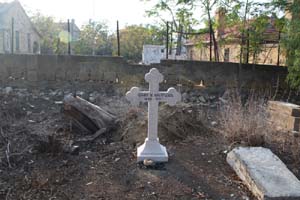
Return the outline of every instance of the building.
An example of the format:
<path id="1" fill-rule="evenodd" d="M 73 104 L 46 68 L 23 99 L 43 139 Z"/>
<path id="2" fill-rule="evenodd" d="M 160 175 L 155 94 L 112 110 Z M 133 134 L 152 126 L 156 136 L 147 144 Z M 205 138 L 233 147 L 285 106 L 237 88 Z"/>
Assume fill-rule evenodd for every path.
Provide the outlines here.
<path id="1" fill-rule="evenodd" d="M 154 63 L 160 63 L 160 60 L 166 57 L 166 47 L 162 45 L 143 45 L 142 61 L 143 63 L 148 65 Z"/>
<path id="2" fill-rule="evenodd" d="M 69 24 L 70 27 L 68 27 L 68 22 L 61 22 L 57 23 L 58 28 L 66 32 L 67 34 L 70 30 L 70 37 L 71 35 L 70 40 L 73 41 L 78 41 L 80 37 L 80 30 L 76 24 L 75 25 L 75 20 L 73 19 L 69 22 L 70 26 Z"/>
<path id="3" fill-rule="evenodd" d="M 219 27 L 215 31 L 215 35 L 217 43 L 217 54 L 218 52 L 220 62 L 234 62 L 236 63 L 240 62 L 240 56 L 242 55 L 243 61 L 245 63 L 265 64 L 276 65 L 285 65 L 286 59 L 284 53 L 280 48 L 280 33 L 275 26 L 273 17 L 268 17 L 264 32 L 260 36 L 261 38 L 256 47 L 251 46 L 251 38 L 248 40 L 249 32 L 253 24 L 256 23 L 254 19 L 246 21 L 246 30 L 243 34 L 241 30 L 241 25 L 234 25 L 230 27 L 226 27 L 225 20 L 226 11 L 223 8 L 216 11 L 215 20 Z M 187 49 L 187 59 L 192 60 L 197 60 L 210 61 L 210 35 L 208 31 L 206 31 L 189 40 L 185 45 Z M 212 60 L 214 60 L 214 46 L 212 43 Z M 241 46 L 242 38 L 244 38 L 242 47 Z M 241 48 L 243 47 L 242 54 L 241 53 Z"/>
<path id="4" fill-rule="evenodd" d="M 4 53 L 27 54 L 40 54 L 40 44 L 41 36 L 30 20 L 25 11 L 19 2 L 20 1 L 14 1 L 9 3 L 0 3 L 0 53 Z"/>
<path id="5" fill-rule="evenodd" d="M 161 58 L 162 59 L 166 59 L 166 47 L 163 45 L 143 45 L 142 62 L 143 63 L 149 65 L 153 63 L 160 63 Z M 177 60 L 186 60 L 187 58 L 186 53 L 186 49 L 183 45 L 180 55 L 176 55 L 176 48 L 172 48 L 171 52 L 169 49 L 168 59 Z"/>
<path id="6" fill-rule="evenodd" d="M 76 43 L 80 38 L 80 30 L 76 24 L 74 19 L 70 20 L 72 21 L 66 22 L 60 22 L 56 23 L 57 27 L 59 31 L 58 36 L 60 38 L 60 42 L 62 42 L 66 44 L 68 44 L 68 42 L 70 42 L 70 46 L 71 54 L 73 54 L 74 50 L 74 46 Z"/>

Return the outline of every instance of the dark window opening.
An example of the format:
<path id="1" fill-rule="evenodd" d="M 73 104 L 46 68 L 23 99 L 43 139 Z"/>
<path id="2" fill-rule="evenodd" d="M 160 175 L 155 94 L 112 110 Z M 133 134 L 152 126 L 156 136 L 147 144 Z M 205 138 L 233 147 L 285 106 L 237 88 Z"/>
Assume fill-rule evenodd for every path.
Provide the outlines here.
<path id="1" fill-rule="evenodd" d="M 229 62 L 229 58 L 230 50 L 231 49 L 227 48 L 224 50 L 224 62 Z"/>

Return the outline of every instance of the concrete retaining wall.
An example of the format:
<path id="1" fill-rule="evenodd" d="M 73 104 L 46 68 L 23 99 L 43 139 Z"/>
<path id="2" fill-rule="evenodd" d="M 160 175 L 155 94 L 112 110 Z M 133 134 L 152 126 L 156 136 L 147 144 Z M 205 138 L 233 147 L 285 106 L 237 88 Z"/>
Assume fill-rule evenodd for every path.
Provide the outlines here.
<path id="1" fill-rule="evenodd" d="M 237 81 L 243 86 L 248 87 L 254 86 L 259 88 L 274 87 L 279 83 L 280 87 L 284 85 L 284 81 L 287 74 L 287 69 L 283 67 L 255 65 L 241 65 L 234 63 L 222 63 L 195 61 L 186 61 L 162 60 L 160 64 L 156 64 L 148 66 L 144 65 L 133 65 L 129 64 L 121 57 L 78 56 L 58 55 L 10 55 L 4 54 L 0 56 L 0 80 L 3 84 L 10 83 L 21 83 L 27 85 L 33 85 L 37 86 L 47 84 L 49 85 L 54 84 L 58 85 L 68 81 L 89 82 L 87 81 L 106 83 L 113 83 L 122 84 L 127 87 L 136 84 L 144 84 L 143 76 L 151 67 L 156 67 L 164 74 L 167 84 L 180 84 L 193 86 L 199 84 L 201 79 L 207 87 L 227 87 L 234 86 Z"/>

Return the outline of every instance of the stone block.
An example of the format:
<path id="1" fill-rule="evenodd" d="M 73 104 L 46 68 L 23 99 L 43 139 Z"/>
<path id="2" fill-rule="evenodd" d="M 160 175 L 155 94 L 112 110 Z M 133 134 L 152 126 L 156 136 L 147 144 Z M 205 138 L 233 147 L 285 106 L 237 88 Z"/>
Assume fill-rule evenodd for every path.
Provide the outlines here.
<path id="1" fill-rule="evenodd" d="M 260 147 L 240 147 L 232 150 L 227 156 L 227 160 L 228 164 L 232 167 L 239 177 L 245 184 L 254 195 L 260 200 L 300 200 L 300 181 L 296 177 L 286 166 L 279 158 L 268 149 Z"/>
<path id="2" fill-rule="evenodd" d="M 295 104 L 283 102 L 277 101 L 268 101 L 268 109 L 273 110 L 277 112 L 279 112 L 287 115 L 296 117 L 300 117 L 300 106 Z"/>
<path id="3" fill-rule="evenodd" d="M 269 101 L 268 104 L 268 108 L 269 120 L 274 127 L 278 130 L 293 131 L 300 131 L 300 106 L 293 104 L 284 102 L 274 101 Z"/>
<path id="4" fill-rule="evenodd" d="M 278 111 L 269 110 L 269 116 L 270 114 L 269 120 L 274 126 L 278 130 L 296 131 L 299 131 L 300 129 L 300 119 L 299 117 L 295 117 L 287 115 Z"/>

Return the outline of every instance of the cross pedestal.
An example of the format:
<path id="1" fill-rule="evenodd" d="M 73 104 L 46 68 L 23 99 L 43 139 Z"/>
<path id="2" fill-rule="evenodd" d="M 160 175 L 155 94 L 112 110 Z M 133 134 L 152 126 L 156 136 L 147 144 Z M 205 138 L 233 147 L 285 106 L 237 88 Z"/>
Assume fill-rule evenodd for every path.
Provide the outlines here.
<path id="1" fill-rule="evenodd" d="M 149 84 L 149 91 L 142 91 L 137 87 L 133 87 L 130 91 L 126 93 L 126 97 L 133 105 L 137 106 L 141 102 L 148 102 L 148 128 L 147 137 L 145 140 L 144 144 L 137 148 L 137 160 L 138 162 L 142 161 L 146 159 L 150 159 L 156 162 L 168 162 L 168 155 L 165 147 L 159 143 L 158 132 L 158 108 L 159 102 L 164 102 L 172 106 L 181 100 L 181 95 L 177 92 L 175 88 L 171 87 L 166 91 L 159 91 L 159 85 L 163 80 L 163 76 L 156 68 L 152 68 L 149 73 L 145 74 L 145 79 Z"/>

